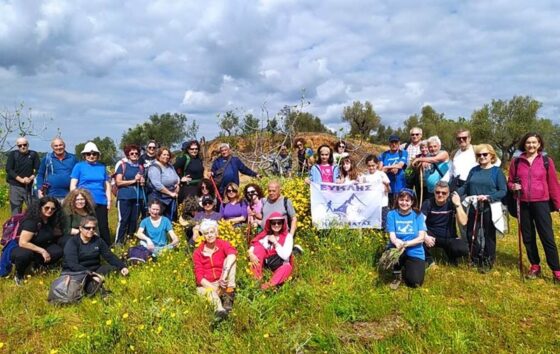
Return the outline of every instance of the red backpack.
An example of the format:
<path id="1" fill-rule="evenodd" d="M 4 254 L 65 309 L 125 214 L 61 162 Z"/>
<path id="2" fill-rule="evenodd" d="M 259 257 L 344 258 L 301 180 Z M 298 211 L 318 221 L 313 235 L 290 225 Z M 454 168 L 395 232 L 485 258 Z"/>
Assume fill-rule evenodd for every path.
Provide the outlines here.
<path id="1" fill-rule="evenodd" d="M 4 246 L 10 241 L 17 238 L 20 224 L 23 219 L 25 218 L 26 214 L 25 212 L 17 214 L 12 216 L 3 224 L 2 231 L 2 237 L 0 241 L 0 245 Z"/>

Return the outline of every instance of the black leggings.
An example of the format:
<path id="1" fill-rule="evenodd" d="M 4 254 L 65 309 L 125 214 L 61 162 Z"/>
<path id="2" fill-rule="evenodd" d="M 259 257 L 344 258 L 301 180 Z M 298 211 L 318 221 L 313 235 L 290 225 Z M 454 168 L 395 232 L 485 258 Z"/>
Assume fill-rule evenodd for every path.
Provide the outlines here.
<path id="1" fill-rule="evenodd" d="M 16 273 L 18 278 L 22 278 L 25 276 L 25 272 L 28 266 L 29 266 L 33 263 L 40 265 L 55 264 L 63 255 L 63 250 L 58 244 L 52 244 L 44 248 L 49 254 L 51 258 L 49 262 L 45 262 L 42 255 L 25 248 L 19 247 L 14 248 L 11 254 L 11 262 L 15 265 L 16 269 Z"/>
<path id="2" fill-rule="evenodd" d="M 398 264 L 394 267 L 394 272 L 398 274 L 400 271 L 402 274 L 402 278 L 407 286 L 414 288 L 419 287 L 423 284 L 424 279 L 425 275 L 425 261 L 419 258 L 407 256 L 405 252 L 400 258 Z"/>
<path id="3" fill-rule="evenodd" d="M 433 248 L 439 248 L 443 249 L 450 263 L 456 264 L 459 258 L 467 256 L 469 251 L 468 245 L 466 241 L 462 239 L 458 238 L 441 238 L 435 237 L 435 244 Z M 431 248 L 428 248 L 424 243 L 424 248 L 427 260 L 432 258 L 430 252 Z"/>
<path id="4" fill-rule="evenodd" d="M 108 220 L 108 212 L 107 205 L 96 205 L 95 210 L 96 216 L 98 220 L 98 227 L 101 239 L 103 239 L 109 247 L 111 244 L 111 240 L 109 227 Z"/>
<path id="5" fill-rule="evenodd" d="M 542 202 L 521 202 L 520 214 L 521 228 L 522 235 L 528 258 L 531 264 L 539 265 L 540 261 L 536 239 L 535 227 L 538 232 L 545 253 L 548 266 L 554 271 L 560 270 L 560 266 L 558 250 L 555 242 L 550 209 L 548 201 Z"/>

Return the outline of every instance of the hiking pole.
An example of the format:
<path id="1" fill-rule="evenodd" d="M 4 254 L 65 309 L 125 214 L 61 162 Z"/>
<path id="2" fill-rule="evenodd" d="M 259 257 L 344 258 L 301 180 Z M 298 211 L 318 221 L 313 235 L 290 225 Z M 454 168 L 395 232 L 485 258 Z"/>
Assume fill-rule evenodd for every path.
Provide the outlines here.
<path id="1" fill-rule="evenodd" d="M 217 187 L 214 179 L 212 175 L 211 174 L 210 179 L 211 181 L 215 191 L 217 197 L 221 205 L 222 203 L 223 205 L 223 201 L 219 191 Z"/>
<path id="2" fill-rule="evenodd" d="M 475 211 L 475 216 L 471 237 L 471 244 L 469 250 L 469 260 L 472 265 L 472 256 L 474 243 L 476 239 L 476 230 L 478 219 L 479 210 L 476 202 L 475 202 L 471 205 L 474 207 Z"/>
<path id="3" fill-rule="evenodd" d="M 520 202 L 521 194 L 521 190 L 517 190 L 516 192 L 517 196 L 516 201 L 517 223 L 518 231 L 517 229 L 518 239 L 518 249 L 519 259 L 518 259 L 520 275 L 521 279 L 524 280 L 523 271 L 523 266 L 522 243 L 521 220 L 520 210 L 521 200 Z M 514 179 L 514 183 L 520 183 L 519 178 L 515 178 L 518 180 L 516 182 Z"/>
<path id="4" fill-rule="evenodd" d="M 419 206 L 422 206 L 423 198 L 423 168 L 421 167 L 419 167 L 420 179 L 420 194 L 419 192 L 420 197 Z"/>

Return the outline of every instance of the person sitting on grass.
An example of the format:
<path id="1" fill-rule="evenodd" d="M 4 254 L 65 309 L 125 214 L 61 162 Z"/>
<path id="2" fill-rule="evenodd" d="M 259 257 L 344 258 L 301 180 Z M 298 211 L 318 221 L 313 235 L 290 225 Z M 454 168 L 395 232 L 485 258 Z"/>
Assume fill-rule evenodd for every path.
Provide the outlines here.
<path id="1" fill-rule="evenodd" d="M 293 247 L 293 235 L 289 233 L 285 217 L 280 212 L 273 212 L 266 221 L 263 231 L 256 236 L 251 242 L 251 246 L 248 253 L 251 264 L 251 269 L 254 277 L 260 281 L 263 277 L 263 269 L 266 268 L 272 270 L 273 274 L 270 280 L 262 284 L 261 289 L 265 290 L 271 287 L 281 285 L 290 277 L 292 270 L 291 258 Z"/>
<path id="2" fill-rule="evenodd" d="M 16 271 L 15 281 L 17 285 L 22 285 L 24 280 L 25 273 L 28 267 L 33 264 L 40 267 L 55 264 L 63 255 L 63 249 L 61 244 L 63 240 L 62 234 L 63 214 L 59 202 L 55 197 L 46 196 L 32 203 L 23 220 L 19 226 L 19 237 L 18 246 L 13 249 L 10 258 L 11 262 L 15 265 Z"/>
<path id="3" fill-rule="evenodd" d="M 128 275 L 129 271 L 125 264 L 113 253 L 108 245 L 98 236 L 95 233 L 97 229 L 97 219 L 93 216 L 86 216 L 81 219 L 79 227 L 79 233 L 76 237 L 72 237 L 66 244 L 64 251 L 62 275 L 69 272 L 75 272 L 90 271 L 99 274 L 93 276 L 91 281 L 86 284 L 85 289 L 85 293 L 92 294 L 99 288 L 103 281 L 103 279 L 97 275 L 108 275 L 109 273 L 119 271 L 120 274 L 124 276 Z M 102 257 L 108 264 L 101 264 Z"/>
<path id="4" fill-rule="evenodd" d="M 163 209 L 162 204 L 159 200 L 151 200 L 148 204 L 148 210 L 149 216 L 141 221 L 138 231 L 136 233 L 136 237 L 140 239 L 140 244 L 148 249 L 154 257 L 158 256 L 163 250 L 177 247 L 179 240 L 173 229 L 173 226 L 170 220 L 166 217 L 161 215 L 162 209 Z M 167 234 L 171 237 L 171 243 L 168 243 Z"/>
<path id="5" fill-rule="evenodd" d="M 203 220 L 200 226 L 200 230 L 201 234 L 204 238 L 204 242 L 193 252 L 193 259 L 194 271 L 198 294 L 206 297 L 214 304 L 216 318 L 220 320 L 225 319 L 232 310 L 236 284 L 235 283 L 237 250 L 228 242 L 219 238 L 217 221 L 212 220 Z"/>
<path id="6" fill-rule="evenodd" d="M 398 262 L 393 271 L 395 278 L 391 284 L 391 289 L 397 289 L 403 278 L 406 285 L 410 287 L 418 287 L 423 284 L 425 272 L 425 256 L 423 246 L 426 230 L 425 217 L 417 210 L 417 201 L 415 192 L 407 188 L 403 188 L 397 195 L 395 202 L 394 209 L 389 212 L 387 216 L 387 229 L 390 237 L 389 248 L 395 247 L 399 250 L 404 250 Z"/>

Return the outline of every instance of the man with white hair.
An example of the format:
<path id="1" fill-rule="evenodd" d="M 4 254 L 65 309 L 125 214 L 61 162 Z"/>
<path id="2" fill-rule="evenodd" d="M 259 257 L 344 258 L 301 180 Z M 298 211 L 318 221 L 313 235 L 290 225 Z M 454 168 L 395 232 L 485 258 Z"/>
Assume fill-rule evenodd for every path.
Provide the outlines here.
<path id="1" fill-rule="evenodd" d="M 228 143 L 223 143 L 219 145 L 220 156 L 214 160 L 211 169 L 212 175 L 221 195 L 223 195 L 224 190 L 227 185 L 232 182 L 239 186 L 239 173 L 241 173 L 253 177 L 261 178 L 258 174 L 247 167 L 238 157 L 231 155 L 231 149 Z"/>
<path id="2" fill-rule="evenodd" d="M 411 163 L 414 158 L 421 153 L 420 147 L 422 139 L 422 134 L 423 132 L 421 128 L 417 127 L 410 128 L 410 139 L 408 142 L 401 144 L 400 149 L 404 151 L 407 151 L 408 155 L 408 159 L 406 165 L 411 167 Z"/>
<path id="3" fill-rule="evenodd" d="M 34 151 L 30 150 L 28 140 L 24 137 L 19 137 L 16 141 L 17 150 L 14 150 L 9 153 L 6 165 L 6 180 L 10 187 L 9 196 L 11 214 L 14 215 L 22 212 L 22 206 L 24 201 L 28 208 L 32 201 L 32 189 L 34 180 L 40 164 L 40 160 L 38 154 Z"/>
<path id="4" fill-rule="evenodd" d="M 60 201 L 68 194 L 70 187 L 70 175 L 74 166 L 78 161 L 75 155 L 70 153 L 65 150 L 65 142 L 59 137 L 52 139 L 51 146 L 52 152 L 47 153 L 41 161 L 37 176 L 38 198 L 48 195 L 56 198 Z"/>

